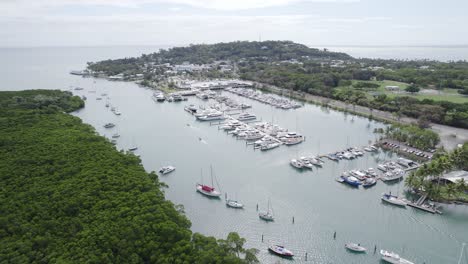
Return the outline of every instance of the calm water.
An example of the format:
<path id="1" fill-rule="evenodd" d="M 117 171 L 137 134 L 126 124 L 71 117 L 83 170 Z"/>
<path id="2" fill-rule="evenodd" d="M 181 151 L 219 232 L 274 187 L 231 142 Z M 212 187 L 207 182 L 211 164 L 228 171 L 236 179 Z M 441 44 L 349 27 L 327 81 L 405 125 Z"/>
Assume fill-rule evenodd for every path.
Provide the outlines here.
<path id="1" fill-rule="evenodd" d="M 0 57 L 6 64 L 2 66 L 3 90 L 18 90 L 28 88 L 51 88 L 68 90 L 71 85 L 85 87 L 84 91 L 74 92 L 88 97 L 85 108 L 75 114 L 86 122 L 93 125 L 100 134 L 108 137 L 116 132 L 121 134 L 117 147 L 124 150 L 134 143 L 147 171 L 157 170 L 160 166 L 172 164 L 178 169 L 173 173 L 160 178 L 169 185 L 165 195 L 175 203 L 184 205 L 186 213 L 192 222 L 192 230 L 221 238 L 231 231 L 237 231 L 247 239 L 247 246 L 260 249 L 259 257 L 263 263 L 275 263 L 304 262 L 304 256 L 307 251 L 309 263 L 379 263 L 379 256 L 372 254 L 374 246 L 395 251 L 416 263 L 457 263 L 462 242 L 468 239 L 468 208 L 450 205 L 443 208 L 444 216 L 432 215 L 409 208 L 402 209 L 380 203 L 380 194 L 385 191 L 403 192 L 403 184 L 388 185 L 381 182 L 371 189 L 353 189 L 335 182 L 334 178 L 346 169 L 374 167 L 378 161 L 397 158 L 386 153 L 368 154 L 358 160 L 335 163 L 327 160 L 323 168 L 301 173 L 291 168 L 288 163 L 289 159 L 305 154 L 325 153 L 351 146 L 362 146 L 375 139 L 373 128 L 384 126 L 379 123 L 310 105 L 293 111 L 279 110 L 257 102 L 231 95 L 239 100 L 253 105 L 252 112 L 263 118 L 306 135 L 306 143 L 290 147 L 283 146 L 268 152 L 255 151 L 243 141 L 237 140 L 207 123 L 200 123 L 183 110 L 183 105 L 191 103 L 198 105 L 205 103 L 195 98 L 190 98 L 188 102 L 176 103 L 155 103 L 150 97 L 153 92 L 133 84 L 72 76 L 67 71 L 74 69 L 82 69 L 87 61 L 137 55 L 155 50 L 149 47 L 120 47 L 116 48 L 78 48 L 60 49 L 0 50 Z M 222 200 L 211 200 L 195 192 L 195 184 L 202 180 L 201 169 L 204 182 L 209 181 L 209 167 L 212 165 L 222 191 L 242 201 L 247 207 L 243 210 L 227 209 Z M 294 251 L 297 256 L 293 261 L 283 260 L 270 255 L 266 249 L 269 243 L 281 243 Z M 268 198 L 272 203 L 276 218 L 275 222 L 267 223 L 258 219 L 256 204 L 261 210 L 266 209 Z M 356 255 L 345 251 L 343 244 L 352 241 L 367 246 L 371 252 L 366 255 Z M 105 92 L 110 96 L 109 102 L 123 113 L 116 117 L 105 106 L 105 100 L 98 101 L 95 97 Z M 101 126 L 107 122 L 114 122 L 117 126 L 109 131 Z M 333 234 L 336 230 L 337 238 L 333 241 Z"/>

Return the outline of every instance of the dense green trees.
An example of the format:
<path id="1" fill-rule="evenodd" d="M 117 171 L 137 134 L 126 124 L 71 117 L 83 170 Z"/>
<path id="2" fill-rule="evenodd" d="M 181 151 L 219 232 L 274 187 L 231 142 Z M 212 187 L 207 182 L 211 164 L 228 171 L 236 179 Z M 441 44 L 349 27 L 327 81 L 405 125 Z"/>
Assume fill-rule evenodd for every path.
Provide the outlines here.
<path id="1" fill-rule="evenodd" d="M 419 191 L 422 191 L 428 194 L 431 199 L 444 199 L 449 200 L 456 199 L 468 201 L 468 184 L 463 179 L 458 181 L 454 184 L 442 185 L 438 179 L 445 173 L 455 169 L 468 170 L 468 143 L 465 143 L 461 148 L 457 148 L 453 152 L 440 155 L 434 159 L 429 163 L 422 166 L 406 178 L 405 183 L 407 186 Z"/>
<path id="2" fill-rule="evenodd" d="M 440 140 L 438 134 L 430 130 L 422 129 L 417 126 L 411 125 L 393 125 L 388 127 L 385 133 L 387 137 L 407 144 L 415 147 L 422 150 L 427 150 L 432 149 L 436 147 Z"/>
<path id="3" fill-rule="evenodd" d="M 218 240 L 198 234 L 191 235 L 189 220 L 177 210 L 171 202 L 165 199 L 161 189 L 165 186 L 158 181 L 158 177 L 154 172 L 148 174 L 140 164 L 140 159 L 131 153 L 118 152 L 109 141 L 98 135 L 91 126 L 83 124 L 79 118 L 66 114 L 83 106 L 83 101 L 67 92 L 38 90 L 17 92 L 0 92 L 0 260 L 13 263 L 160 263 L 256 263 L 255 250 L 246 250 L 242 248 L 244 240 L 234 233 L 229 235 L 227 240 Z"/>

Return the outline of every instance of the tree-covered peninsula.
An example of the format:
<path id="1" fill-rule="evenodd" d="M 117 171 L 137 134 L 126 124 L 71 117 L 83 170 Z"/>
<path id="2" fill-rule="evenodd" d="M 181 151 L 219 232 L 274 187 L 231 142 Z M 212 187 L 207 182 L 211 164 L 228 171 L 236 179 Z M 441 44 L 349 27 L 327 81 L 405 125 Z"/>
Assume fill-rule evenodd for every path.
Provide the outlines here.
<path id="1" fill-rule="evenodd" d="M 110 77 L 121 80 L 139 80 L 145 86 L 162 87 L 172 83 L 170 79 L 176 76 L 195 79 L 238 78 L 255 82 L 264 88 L 263 84 L 298 92 L 336 99 L 351 105 L 359 105 L 421 120 L 422 123 L 431 122 L 464 128 L 468 127 L 468 61 L 445 62 L 426 60 L 414 60 L 357 59 L 343 53 L 317 49 L 289 41 L 239 41 L 227 43 L 193 45 L 160 50 L 150 54 L 144 54 L 137 58 L 127 58 L 89 63 L 88 69 L 93 75 Z"/>
<path id="2" fill-rule="evenodd" d="M 68 92 L 45 90 L 31 90 L 16 92 L 0 92 L 0 263 L 252 263 L 257 262 L 254 249 L 243 249 L 244 240 L 235 233 L 230 233 L 227 238 L 219 240 L 190 232 L 190 222 L 174 204 L 164 198 L 163 185 L 155 173 L 146 173 L 139 158 L 132 154 L 117 151 L 107 139 L 98 135 L 92 127 L 83 123 L 79 118 L 66 114 L 85 106 L 82 100 Z"/>

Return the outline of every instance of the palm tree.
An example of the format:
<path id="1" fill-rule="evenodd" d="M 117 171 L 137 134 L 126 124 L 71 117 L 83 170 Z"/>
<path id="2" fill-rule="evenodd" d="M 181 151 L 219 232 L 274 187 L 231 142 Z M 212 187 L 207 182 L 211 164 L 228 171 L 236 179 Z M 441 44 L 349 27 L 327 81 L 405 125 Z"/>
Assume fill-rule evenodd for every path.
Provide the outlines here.
<path id="1" fill-rule="evenodd" d="M 457 194 L 458 192 L 457 186 L 454 184 L 448 184 L 446 188 L 446 192 L 449 199 Z"/>
<path id="2" fill-rule="evenodd" d="M 457 190 L 460 192 L 466 192 L 468 188 L 468 187 L 465 180 L 462 178 L 463 179 L 459 179 L 456 184 Z"/>

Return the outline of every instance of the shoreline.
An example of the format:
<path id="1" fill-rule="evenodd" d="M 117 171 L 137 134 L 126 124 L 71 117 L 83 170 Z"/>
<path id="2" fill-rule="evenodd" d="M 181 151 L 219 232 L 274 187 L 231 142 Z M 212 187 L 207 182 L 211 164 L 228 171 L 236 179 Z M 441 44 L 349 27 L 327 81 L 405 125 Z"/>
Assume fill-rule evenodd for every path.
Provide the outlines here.
<path id="1" fill-rule="evenodd" d="M 292 98 L 303 102 L 325 107 L 342 112 L 349 113 L 389 124 L 412 124 L 417 123 L 417 119 L 404 116 L 398 118 L 392 114 L 392 113 L 357 105 L 349 105 L 344 102 L 329 98 L 315 95 L 288 90 L 263 83 L 253 82 L 256 84 L 262 85 L 264 88 L 256 88 L 260 90 L 284 96 L 288 96 Z M 430 123 L 430 129 L 439 135 L 440 139 L 439 147 L 443 147 L 447 150 L 453 150 L 460 144 L 468 142 L 468 129 L 453 127 L 434 123 Z"/>
<path id="2" fill-rule="evenodd" d="M 328 108 L 345 113 L 349 113 L 358 116 L 365 117 L 370 119 L 388 124 L 416 124 L 418 120 L 407 116 L 396 117 L 393 113 L 357 105 L 350 105 L 344 102 L 326 97 L 314 95 L 306 93 L 288 90 L 271 85 L 263 83 L 252 81 L 252 83 L 263 86 L 260 88 L 253 88 L 266 92 L 288 97 L 298 101 Z M 428 128 L 439 135 L 440 139 L 439 147 L 443 147 L 444 149 L 449 151 L 454 149 L 460 144 L 468 142 L 468 129 L 454 127 L 433 123 L 431 122 Z M 152 90 L 158 90 L 164 92 L 168 92 L 173 90 L 159 89 L 153 86 L 144 85 L 138 80 L 119 80 L 125 82 L 132 82 L 142 87 L 148 88 Z M 89 76 L 92 78 L 102 78 L 109 81 L 105 76 Z M 178 91 L 176 88 L 174 91 Z"/>

